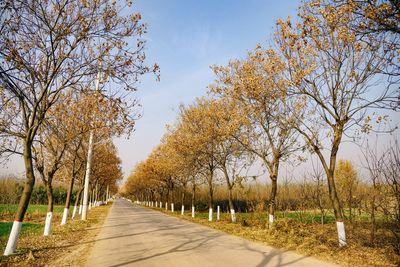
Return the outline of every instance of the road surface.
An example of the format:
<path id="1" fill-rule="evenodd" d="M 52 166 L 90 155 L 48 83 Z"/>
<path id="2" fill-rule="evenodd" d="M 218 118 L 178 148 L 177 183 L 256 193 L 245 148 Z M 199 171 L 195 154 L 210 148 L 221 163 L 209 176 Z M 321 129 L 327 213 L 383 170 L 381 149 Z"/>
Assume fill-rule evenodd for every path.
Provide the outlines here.
<path id="1" fill-rule="evenodd" d="M 160 266 L 164 267 L 175 266 L 189 267 L 204 266 L 213 266 L 224 267 L 243 266 L 247 267 L 256 266 L 305 266 L 309 267 L 330 266 L 336 266 L 308 257 L 299 255 L 292 252 L 285 252 L 278 249 L 255 243 L 196 224 L 166 215 L 162 213 L 135 205 L 125 200 L 117 199 L 114 203 L 92 249 L 86 266 Z"/>

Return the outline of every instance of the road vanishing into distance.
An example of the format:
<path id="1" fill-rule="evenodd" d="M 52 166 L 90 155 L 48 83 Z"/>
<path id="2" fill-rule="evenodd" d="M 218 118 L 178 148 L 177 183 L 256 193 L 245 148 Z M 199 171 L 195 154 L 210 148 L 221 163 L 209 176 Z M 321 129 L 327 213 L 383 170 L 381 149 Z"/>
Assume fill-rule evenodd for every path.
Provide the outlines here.
<path id="1" fill-rule="evenodd" d="M 249 241 L 214 230 L 207 227 L 169 216 L 157 211 L 139 206 L 122 199 L 117 199 L 114 203 L 90 253 L 86 266 L 160 266 L 164 267 L 175 266 L 189 267 L 204 266 L 213 266 L 224 267 L 243 266 L 247 267 L 256 266 L 305 266 L 309 267 L 326 266 L 336 266 L 306 256 L 302 256 L 291 252 L 287 252 L 271 247 Z"/>

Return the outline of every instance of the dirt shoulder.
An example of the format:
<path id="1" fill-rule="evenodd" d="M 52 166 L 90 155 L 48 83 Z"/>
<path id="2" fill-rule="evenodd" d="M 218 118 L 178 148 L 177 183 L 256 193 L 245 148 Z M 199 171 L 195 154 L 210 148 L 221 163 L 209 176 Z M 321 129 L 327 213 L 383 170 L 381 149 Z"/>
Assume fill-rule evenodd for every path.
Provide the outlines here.
<path id="1" fill-rule="evenodd" d="M 49 238 L 37 233 L 21 237 L 18 243 L 16 254 L 8 257 L 0 256 L 0 266 L 84 266 L 88 257 L 90 250 L 94 243 L 95 239 L 101 228 L 108 214 L 111 204 L 110 205 L 97 207 L 89 211 L 88 220 L 84 221 L 79 220 L 69 221 L 65 226 L 60 226 L 58 221 L 54 221 L 52 234 Z"/>
<path id="2" fill-rule="evenodd" d="M 400 266 L 400 256 L 394 252 L 393 248 L 384 242 L 388 237 L 385 233 L 381 233 L 379 242 L 380 246 L 369 246 L 368 242 L 369 232 L 365 225 L 356 224 L 347 228 L 348 240 L 348 246 L 344 248 L 339 248 L 337 244 L 337 239 L 335 225 L 331 224 L 322 225 L 318 224 L 306 224 L 288 219 L 280 219 L 272 230 L 257 224 L 252 224 L 252 219 L 246 219 L 246 221 L 239 219 L 237 223 L 230 223 L 228 215 L 224 214 L 224 219 L 221 215 L 221 220 L 209 222 L 205 215 L 192 218 L 189 212 L 182 216 L 179 212 L 172 213 L 163 209 L 155 208 L 151 208 L 165 214 L 207 226 L 214 229 L 249 240 L 278 248 L 287 251 L 293 251 L 302 255 L 314 257 L 318 259 L 344 266 Z"/>

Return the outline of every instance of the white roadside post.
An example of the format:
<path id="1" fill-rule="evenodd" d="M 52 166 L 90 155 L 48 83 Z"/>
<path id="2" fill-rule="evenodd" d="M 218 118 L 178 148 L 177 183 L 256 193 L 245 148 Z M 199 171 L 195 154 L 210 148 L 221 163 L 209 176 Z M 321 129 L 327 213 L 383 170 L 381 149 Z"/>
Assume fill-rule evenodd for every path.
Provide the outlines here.
<path id="1" fill-rule="evenodd" d="M 171 203 L 171 211 L 174 212 L 174 203 Z"/>
<path id="2" fill-rule="evenodd" d="M 160 208 L 162 208 L 162 201 L 160 201 Z"/>
<path id="3" fill-rule="evenodd" d="M 168 208 L 168 202 L 165 202 L 165 209 L 167 212 Z"/>
<path id="4" fill-rule="evenodd" d="M 181 211 L 181 215 L 184 215 L 184 205 L 182 203 Z"/>
<path id="5" fill-rule="evenodd" d="M 195 216 L 195 207 L 196 206 L 192 205 L 192 218 L 196 217 Z"/>
<path id="6" fill-rule="evenodd" d="M 209 208 L 209 221 L 212 221 L 213 217 L 212 219 L 213 215 L 213 209 L 211 208 Z"/>
<path id="7" fill-rule="evenodd" d="M 219 222 L 220 218 L 220 206 L 217 206 L 217 219 Z"/>

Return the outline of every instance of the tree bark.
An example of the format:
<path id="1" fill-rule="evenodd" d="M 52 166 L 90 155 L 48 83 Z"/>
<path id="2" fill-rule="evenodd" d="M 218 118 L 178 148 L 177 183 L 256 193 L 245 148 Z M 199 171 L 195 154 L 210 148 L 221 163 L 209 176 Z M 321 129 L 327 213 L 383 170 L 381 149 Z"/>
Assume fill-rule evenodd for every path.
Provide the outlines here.
<path id="1" fill-rule="evenodd" d="M 90 132 L 89 143 L 87 159 L 87 163 L 84 184 L 84 195 L 83 199 L 82 216 L 82 220 L 86 220 L 87 218 L 88 201 L 89 193 L 89 185 L 91 170 L 93 152 L 94 142 L 94 133 L 92 129 Z"/>
<path id="2" fill-rule="evenodd" d="M 49 182 L 46 184 L 47 200 L 48 198 L 47 212 L 53 212 L 54 205 L 53 188 L 51 182 Z"/>
<path id="3" fill-rule="evenodd" d="M 193 183 L 192 188 L 192 204 L 191 202 L 193 208 L 195 205 L 195 199 L 196 185 L 197 184 Z"/>
<path id="4" fill-rule="evenodd" d="M 35 182 L 35 178 L 33 166 L 32 155 L 32 142 L 30 141 L 25 141 L 23 157 L 24 159 L 26 178 L 25 180 L 24 189 L 19 202 L 18 209 L 15 216 L 15 221 L 22 222 L 23 220 L 28 206 Z"/>
<path id="5" fill-rule="evenodd" d="M 235 209 L 233 201 L 233 194 L 232 190 L 233 190 L 232 186 L 229 187 L 228 197 L 229 205 L 229 209 L 232 210 L 232 209 L 235 210 Z"/>
<path id="6" fill-rule="evenodd" d="M 269 201 L 269 225 L 272 226 L 274 221 L 275 202 L 277 193 L 277 176 L 276 174 L 272 174 L 271 176 L 270 174 L 271 184 L 271 193 Z"/>
<path id="7" fill-rule="evenodd" d="M 184 206 L 185 197 L 185 193 L 183 190 L 181 197 L 181 205 Z"/>
<path id="8" fill-rule="evenodd" d="M 82 186 L 82 189 L 81 187 L 77 193 L 77 195 L 75 201 L 74 206 L 78 206 L 81 196 L 82 193 L 84 188 Z"/>
<path id="9" fill-rule="evenodd" d="M 347 246 L 344 224 L 343 219 L 343 215 L 341 205 L 337 193 L 335 182 L 334 172 L 336 167 L 336 160 L 337 154 L 340 144 L 343 132 L 343 122 L 337 122 L 333 129 L 334 131 L 334 136 L 331 150 L 329 166 L 327 165 L 324 157 L 318 146 L 314 144 L 313 146 L 314 150 L 320 159 L 324 169 L 327 176 L 328 187 L 330 200 L 332 204 L 336 221 L 339 241 L 339 246 Z"/>
<path id="10" fill-rule="evenodd" d="M 68 190 L 65 203 L 65 208 L 69 209 L 70 205 L 71 198 L 73 189 L 74 181 L 75 180 L 73 176 L 72 175 L 71 179 L 68 189 Z"/>
<path id="11" fill-rule="evenodd" d="M 213 207 L 213 171 L 210 171 L 210 175 L 208 179 L 209 191 L 209 209 L 212 209 Z"/>
<path id="12" fill-rule="evenodd" d="M 26 177 L 23 192 L 19 201 L 18 209 L 16 213 L 12 228 L 9 237 L 4 253 L 4 255 L 11 255 L 15 251 L 20 232 L 22 227 L 22 223 L 28 206 L 35 182 L 35 178 L 34 174 L 32 156 L 32 141 L 27 138 L 24 142 L 24 149 L 23 156 L 24 160 Z M 32 135 L 29 131 L 28 136 Z"/>

